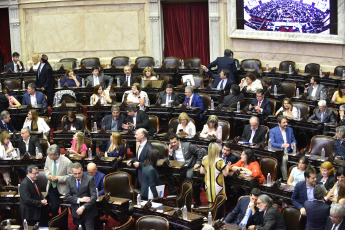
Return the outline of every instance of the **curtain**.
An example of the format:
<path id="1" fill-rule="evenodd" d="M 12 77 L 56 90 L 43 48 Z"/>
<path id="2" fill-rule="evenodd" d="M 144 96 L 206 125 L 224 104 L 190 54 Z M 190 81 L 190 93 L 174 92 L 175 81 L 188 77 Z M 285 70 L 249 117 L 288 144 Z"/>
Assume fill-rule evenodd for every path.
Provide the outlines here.
<path id="1" fill-rule="evenodd" d="M 201 59 L 201 63 L 207 66 L 209 63 L 209 32 L 208 11 L 208 7 L 207 3 L 163 3 L 163 13 L 164 33 L 165 39 L 164 56 L 167 57 L 171 56 L 178 57 L 182 59 L 197 57 Z"/>
<path id="2" fill-rule="evenodd" d="M 0 8 L 0 52 L 4 57 L 4 62 L 5 64 L 11 61 L 11 53 L 10 34 L 9 19 L 8 8 Z"/>

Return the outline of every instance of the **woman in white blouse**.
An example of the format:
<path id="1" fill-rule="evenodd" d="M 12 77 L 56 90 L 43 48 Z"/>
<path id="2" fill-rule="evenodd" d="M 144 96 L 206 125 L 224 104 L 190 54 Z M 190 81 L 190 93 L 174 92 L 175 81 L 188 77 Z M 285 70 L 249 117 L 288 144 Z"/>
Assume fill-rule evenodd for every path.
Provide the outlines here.
<path id="1" fill-rule="evenodd" d="M 102 105 L 110 104 L 112 103 L 112 99 L 110 98 L 108 94 L 105 93 L 102 86 L 100 85 L 96 85 L 94 88 L 94 93 L 91 97 L 90 101 L 90 105 L 96 105 L 99 100 L 101 104 Z"/>
<path id="2" fill-rule="evenodd" d="M 36 131 L 43 132 L 43 138 L 47 138 L 50 132 L 50 128 L 44 119 L 44 118 L 39 118 L 36 110 L 29 110 L 27 118 L 25 120 L 23 127 L 27 127 L 32 131 Z"/>
<path id="3" fill-rule="evenodd" d="M 298 111 L 296 107 L 293 107 L 293 106 L 292 102 L 290 98 L 285 98 L 283 101 L 283 106 L 277 111 L 275 115 L 277 116 L 280 112 L 282 112 L 284 116 L 285 116 L 290 119 L 297 119 L 298 115 Z"/>
<path id="4" fill-rule="evenodd" d="M 246 87 L 247 92 L 254 92 L 254 93 L 259 89 L 263 89 L 263 87 L 260 80 L 255 78 L 257 77 L 252 73 L 247 73 L 247 75 L 242 79 L 240 84 L 239 84 L 241 92 L 243 88 Z"/>
<path id="5" fill-rule="evenodd" d="M 187 113 L 183 112 L 179 115 L 178 119 L 179 123 L 179 125 L 178 123 L 176 134 L 185 135 L 191 136 L 191 137 L 195 135 L 196 133 L 196 129 L 195 125 L 191 119 L 188 115 Z"/>
<path id="6" fill-rule="evenodd" d="M 12 144 L 10 141 L 11 136 L 7 131 L 3 131 L 0 135 L 0 159 L 9 159 L 16 158 L 17 156 L 17 154 L 15 148 L 13 148 Z M 10 186 L 11 182 L 10 173 L 6 170 L 4 169 L 0 169 L 1 174 L 3 175 L 4 180 L 8 186 L 9 184 Z"/>
<path id="7" fill-rule="evenodd" d="M 134 83 L 132 86 L 132 87 L 131 91 L 127 91 L 124 93 L 122 101 L 126 100 L 126 102 L 127 104 L 136 103 L 140 104 L 141 109 L 142 108 L 145 106 L 149 106 L 150 104 L 150 102 L 147 93 L 143 91 L 141 91 L 141 87 L 139 83 Z M 127 98 L 126 96 L 127 94 Z"/>
<path id="8" fill-rule="evenodd" d="M 214 115 L 211 115 L 208 119 L 206 123 L 203 128 L 202 133 L 201 131 L 200 137 L 205 138 L 209 137 L 213 137 L 216 138 L 216 141 L 219 146 L 221 146 L 222 140 L 222 128 L 218 123 L 218 117 Z"/>
<path id="9" fill-rule="evenodd" d="M 152 67 L 145 67 L 143 71 L 143 80 L 158 80 L 156 76 L 156 73 L 154 71 Z"/>

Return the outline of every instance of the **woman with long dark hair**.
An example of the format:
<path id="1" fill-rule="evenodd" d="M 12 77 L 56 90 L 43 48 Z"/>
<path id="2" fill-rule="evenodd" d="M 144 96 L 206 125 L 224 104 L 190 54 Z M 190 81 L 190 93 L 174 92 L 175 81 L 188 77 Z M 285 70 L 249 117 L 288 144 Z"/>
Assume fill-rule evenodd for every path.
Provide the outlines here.
<path id="1" fill-rule="evenodd" d="M 149 192 L 149 189 L 151 189 L 154 199 L 158 199 L 159 195 L 157 191 L 156 186 L 160 185 L 161 183 L 158 170 L 156 169 L 156 165 L 159 158 L 159 151 L 156 149 L 150 149 L 148 153 L 147 152 L 147 157 L 145 161 L 141 167 L 142 167 L 142 176 L 141 193 L 141 197 L 145 200 L 147 200 Z"/>

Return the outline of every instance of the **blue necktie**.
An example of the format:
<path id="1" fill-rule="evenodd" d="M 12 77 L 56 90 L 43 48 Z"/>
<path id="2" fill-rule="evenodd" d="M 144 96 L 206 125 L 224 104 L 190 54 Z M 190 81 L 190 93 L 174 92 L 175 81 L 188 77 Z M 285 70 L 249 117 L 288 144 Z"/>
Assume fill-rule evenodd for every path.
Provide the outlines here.
<path id="1" fill-rule="evenodd" d="M 6 123 L 4 123 L 4 128 L 8 131 L 9 131 Z"/>
<path id="2" fill-rule="evenodd" d="M 243 224 L 247 225 L 247 223 L 249 219 L 249 216 L 250 218 L 252 211 L 250 207 L 249 210 L 249 211 L 247 216 L 245 220 L 244 218 L 241 222 L 240 226 L 244 225 Z"/>
<path id="3" fill-rule="evenodd" d="M 223 89 L 224 78 L 222 81 L 221 79 L 220 89 Z"/>
<path id="4" fill-rule="evenodd" d="M 80 187 L 80 180 L 78 178 L 77 182 L 77 186 L 78 190 L 79 193 Z"/>
<path id="5" fill-rule="evenodd" d="M 171 99 L 170 100 L 171 96 L 172 95 L 168 95 L 168 101 L 172 100 Z M 170 106 L 170 102 L 168 102 L 168 106 Z"/>

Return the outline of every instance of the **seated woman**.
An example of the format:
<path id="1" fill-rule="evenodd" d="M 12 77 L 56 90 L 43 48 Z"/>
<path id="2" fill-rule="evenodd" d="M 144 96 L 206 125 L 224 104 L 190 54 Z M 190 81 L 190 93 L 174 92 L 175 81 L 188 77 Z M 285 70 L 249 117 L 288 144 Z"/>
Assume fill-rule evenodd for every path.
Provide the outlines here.
<path id="1" fill-rule="evenodd" d="M 337 181 L 334 185 L 333 187 L 328 193 L 326 197 L 326 200 L 329 200 L 333 202 L 333 203 L 337 203 L 338 201 L 338 196 L 339 192 L 340 184 L 344 183 L 345 179 L 345 167 L 339 167 L 337 171 L 336 170 L 336 175 Z"/>
<path id="2" fill-rule="evenodd" d="M 332 102 L 337 103 L 341 103 L 341 104 L 345 103 L 345 83 L 341 83 L 339 86 L 338 90 L 334 92 L 333 96 L 332 97 Z"/>
<path id="3" fill-rule="evenodd" d="M 123 103 L 125 99 L 127 104 L 136 103 L 140 104 L 141 109 L 142 108 L 145 106 L 149 106 L 150 104 L 149 98 L 146 92 L 142 91 L 141 92 L 141 87 L 139 83 L 134 83 L 132 86 L 131 91 L 126 91 L 123 96 L 122 101 Z M 127 98 L 126 96 L 127 94 Z"/>
<path id="4" fill-rule="evenodd" d="M 183 112 L 179 115 L 178 119 L 179 123 L 179 125 L 178 123 L 176 134 L 182 135 L 195 136 L 196 132 L 196 128 L 193 122 L 190 118 L 187 113 Z"/>
<path id="5" fill-rule="evenodd" d="M 110 98 L 108 94 L 105 93 L 102 86 L 100 85 L 96 85 L 94 88 L 94 94 L 91 96 L 90 101 L 90 105 L 96 105 L 98 101 L 99 103 L 100 101 L 101 105 L 111 104 L 112 103 L 112 99 Z"/>
<path id="6" fill-rule="evenodd" d="M 48 137 L 50 132 L 50 128 L 46 122 L 44 118 L 42 118 L 38 117 L 37 111 L 33 109 L 31 111 L 30 109 L 24 123 L 22 128 L 27 127 L 30 129 L 28 130 L 34 131 L 43 132 L 43 138 L 47 138 Z"/>
<path id="7" fill-rule="evenodd" d="M 39 55 L 37 54 L 33 54 L 32 57 L 32 63 L 31 61 L 30 66 L 32 66 L 33 70 L 36 71 L 37 71 L 40 64 L 39 59 Z"/>
<path id="8" fill-rule="evenodd" d="M 9 159 L 15 158 L 17 157 L 17 153 L 15 149 L 10 141 L 11 136 L 7 131 L 3 131 L 0 135 L 0 159 Z M 0 168 L 0 172 L 3 176 L 3 178 L 6 183 L 6 185 L 10 185 L 11 183 L 11 179 L 9 171 L 4 168 Z"/>
<path id="9" fill-rule="evenodd" d="M 156 167 L 157 162 L 159 157 L 159 151 L 156 149 L 150 149 L 147 154 L 146 160 L 138 167 L 142 167 L 142 180 L 141 189 L 140 193 L 143 200 L 147 200 L 148 199 L 149 189 L 149 187 L 153 195 L 154 199 L 159 199 L 159 196 L 157 191 L 156 186 L 161 185 L 161 183 L 159 173 Z"/>
<path id="10" fill-rule="evenodd" d="M 296 107 L 294 107 L 290 98 L 285 98 L 283 101 L 283 106 L 277 111 L 275 115 L 278 116 L 280 112 L 281 114 L 290 119 L 297 119 L 298 117 L 298 111 Z"/>
<path id="11" fill-rule="evenodd" d="M 216 138 L 216 141 L 221 148 L 222 140 L 222 127 L 218 125 L 218 117 L 215 115 L 211 115 L 208 119 L 206 124 L 204 126 L 202 131 L 199 137 L 206 138 L 209 136 Z"/>
<path id="12" fill-rule="evenodd" d="M 255 156 L 252 150 L 250 149 L 246 149 L 242 152 L 241 157 L 241 159 L 230 167 L 230 170 L 233 171 L 240 170 L 240 174 L 245 174 L 251 176 L 255 178 L 261 183 L 265 182 L 266 180 L 261 171 L 259 163 L 255 160 Z"/>
<path id="13" fill-rule="evenodd" d="M 81 81 L 79 77 L 75 75 L 73 70 L 71 69 L 67 69 L 65 76 L 62 79 L 60 83 L 61 87 L 63 87 L 66 82 L 67 84 L 67 86 L 70 87 L 79 87 L 81 85 Z"/>
<path id="14" fill-rule="evenodd" d="M 76 114 L 72 111 L 71 110 L 67 112 L 67 119 L 64 120 L 63 124 L 63 128 L 66 130 L 70 130 L 74 131 L 75 130 L 79 130 L 84 131 L 84 125 L 80 120 L 76 118 Z"/>
<path id="15" fill-rule="evenodd" d="M 317 174 L 317 181 L 323 183 L 323 184 L 327 191 L 330 191 L 331 188 L 333 188 L 335 182 L 334 171 L 335 170 L 331 162 L 327 161 L 326 161 L 322 163 L 320 167 L 320 173 Z"/>
<path id="16" fill-rule="evenodd" d="M 122 140 L 121 134 L 118 132 L 113 132 L 111 136 L 110 135 L 110 140 L 107 144 L 105 155 L 105 157 L 117 157 L 121 160 L 124 156 L 124 147 L 122 144 L 123 141 Z"/>
<path id="17" fill-rule="evenodd" d="M 308 158 L 304 156 L 303 156 L 299 158 L 299 159 L 297 167 L 294 167 L 291 172 L 287 181 L 287 184 L 295 186 L 298 182 L 303 181 L 305 181 L 304 171 L 308 168 L 306 167 L 310 167 Z"/>
<path id="18" fill-rule="evenodd" d="M 156 73 L 154 71 L 152 67 L 145 67 L 143 71 L 143 80 L 158 80 L 156 76 Z"/>
<path id="19" fill-rule="evenodd" d="M 263 87 L 260 80 L 256 78 L 255 74 L 251 73 L 247 73 L 245 77 L 245 78 L 242 79 L 240 84 L 239 84 L 241 92 L 243 88 L 246 87 L 246 91 L 249 92 L 254 92 L 254 93 L 259 89 L 263 89 Z"/>
<path id="20" fill-rule="evenodd" d="M 4 89 L 3 91 L 3 95 L 4 93 L 9 102 L 9 108 L 16 108 L 21 106 L 21 103 L 19 102 L 18 101 L 15 97 L 10 95 L 7 89 Z"/>
<path id="21" fill-rule="evenodd" d="M 71 148 L 68 148 L 67 151 L 69 151 L 70 154 L 74 154 L 77 156 L 82 157 L 80 158 L 85 158 L 86 156 L 87 151 L 87 147 L 85 143 L 85 134 L 82 132 L 76 132 L 76 133 L 73 137 L 73 139 L 71 143 Z"/>
<path id="22" fill-rule="evenodd" d="M 208 155 L 204 157 L 200 169 L 200 173 L 205 175 L 204 182 L 205 180 L 205 189 L 208 202 L 210 207 L 214 204 L 215 198 L 219 193 L 225 195 L 225 184 L 224 179 L 229 173 L 231 162 L 226 165 L 223 159 L 218 156 L 220 151 L 219 146 L 215 143 L 210 143 L 208 147 Z M 210 179 L 214 177 L 216 179 Z"/>

